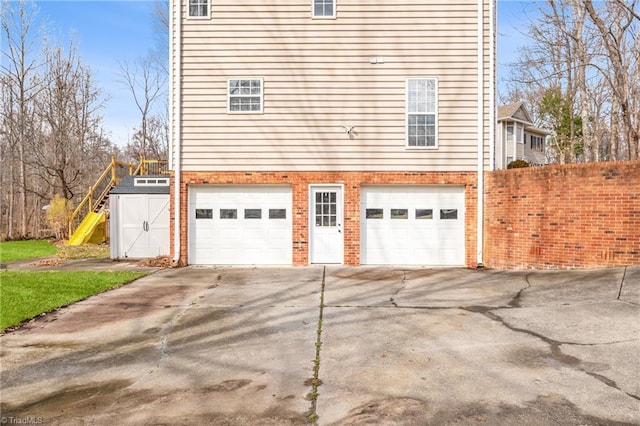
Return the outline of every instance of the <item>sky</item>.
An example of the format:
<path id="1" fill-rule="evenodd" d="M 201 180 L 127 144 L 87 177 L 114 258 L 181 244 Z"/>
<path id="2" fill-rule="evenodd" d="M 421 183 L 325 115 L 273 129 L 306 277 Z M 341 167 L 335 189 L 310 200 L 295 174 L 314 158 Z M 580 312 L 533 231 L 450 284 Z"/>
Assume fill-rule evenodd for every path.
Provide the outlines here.
<path id="1" fill-rule="evenodd" d="M 64 46 L 72 38 L 83 63 L 90 66 L 94 76 L 96 85 L 100 89 L 107 102 L 103 114 L 103 125 L 110 139 L 119 146 L 125 146 L 135 127 L 139 127 L 140 113 L 135 106 L 131 93 L 120 81 L 120 61 L 132 61 L 145 55 L 156 47 L 156 35 L 154 31 L 154 0 L 121 1 L 117 0 L 105 0 L 101 1 L 87 0 L 62 1 L 52 0 L 36 1 L 41 19 L 45 20 L 49 32 Z"/>
<path id="2" fill-rule="evenodd" d="M 106 106 L 103 112 L 105 129 L 113 142 L 123 147 L 139 123 L 140 115 L 133 102 L 131 94 L 119 81 L 119 61 L 127 60 L 131 61 L 146 54 L 156 47 L 156 36 L 154 32 L 154 0 L 73 0 L 69 1 L 47 0 L 36 1 L 40 11 L 40 17 L 47 21 L 49 30 L 59 40 L 65 42 L 72 36 L 84 64 L 89 64 L 95 76 L 96 84 L 107 98 Z M 528 25 L 538 8 L 538 1 L 510 0 L 498 0 L 498 87 L 504 91 L 504 81 L 507 76 L 507 65 L 517 56 L 518 52 L 526 43 L 525 33 Z"/>

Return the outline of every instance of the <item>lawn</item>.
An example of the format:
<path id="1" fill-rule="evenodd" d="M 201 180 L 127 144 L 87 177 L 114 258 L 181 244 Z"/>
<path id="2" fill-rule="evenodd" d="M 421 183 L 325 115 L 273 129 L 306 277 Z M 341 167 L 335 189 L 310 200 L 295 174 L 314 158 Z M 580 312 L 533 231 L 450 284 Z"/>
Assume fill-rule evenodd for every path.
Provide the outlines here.
<path id="1" fill-rule="evenodd" d="M 0 242 L 0 262 L 9 262 L 29 259 L 53 255 L 56 255 L 57 248 L 46 240 L 24 240 L 20 241 L 12 241 Z"/>
<path id="2" fill-rule="evenodd" d="M 40 272 L 14 271 L 0 271 L 0 330 L 19 324 L 23 321 L 41 314 L 86 298 L 90 296 L 132 281 L 145 275 L 147 273 L 96 271 L 62 271 Z"/>

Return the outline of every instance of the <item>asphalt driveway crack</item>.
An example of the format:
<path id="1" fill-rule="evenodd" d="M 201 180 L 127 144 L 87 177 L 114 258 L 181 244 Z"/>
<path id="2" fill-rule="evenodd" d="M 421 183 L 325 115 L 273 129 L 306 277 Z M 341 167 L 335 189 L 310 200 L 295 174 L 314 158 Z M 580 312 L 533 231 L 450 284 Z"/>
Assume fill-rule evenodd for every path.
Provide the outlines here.
<path id="1" fill-rule="evenodd" d="M 470 312 L 481 314 L 493 321 L 497 322 L 514 332 L 523 333 L 541 340 L 550 346 L 551 356 L 557 361 L 576 370 L 584 373 L 598 380 L 602 383 L 619 391 L 632 398 L 640 401 L 640 396 L 625 391 L 618 386 L 616 382 L 602 375 L 587 370 L 581 366 L 582 360 L 562 352 L 561 345 L 580 346 L 597 346 L 607 344 L 619 343 L 620 342 L 594 343 L 589 344 L 572 342 L 564 342 L 555 340 L 534 331 L 514 326 L 510 324 L 503 318 L 491 311 L 491 308 L 485 309 L 478 309 L 478 307 L 461 307 L 460 309 Z"/>
<path id="2" fill-rule="evenodd" d="M 407 275 L 406 272 L 403 272 L 403 276 L 400 285 L 390 298 L 391 305 L 392 304 L 395 308 L 399 307 L 395 300 L 395 297 L 405 288 L 406 284 Z"/>
<path id="3" fill-rule="evenodd" d="M 617 298 L 616 300 L 620 300 L 621 298 L 622 293 L 626 275 L 627 271 L 627 267 L 625 266 L 623 271 L 623 275 L 621 279 L 618 293 Z"/>
<path id="4" fill-rule="evenodd" d="M 525 276 L 525 280 L 527 284 L 527 286 L 520 289 L 507 305 L 510 307 L 515 308 L 520 308 L 521 306 L 521 299 L 523 292 L 531 287 L 530 277 L 533 273 L 529 273 Z"/>

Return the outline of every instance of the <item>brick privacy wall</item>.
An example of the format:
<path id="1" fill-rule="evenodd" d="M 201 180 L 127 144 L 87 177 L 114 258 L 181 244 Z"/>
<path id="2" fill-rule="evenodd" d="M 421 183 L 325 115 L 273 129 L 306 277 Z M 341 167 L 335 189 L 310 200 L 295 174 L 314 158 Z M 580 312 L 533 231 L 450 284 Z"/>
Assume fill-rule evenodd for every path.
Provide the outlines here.
<path id="1" fill-rule="evenodd" d="M 286 184 L 292 186 L 293 198 L 293 266 L 309 265 L 308 236 L 308 226 L 309 184 L 344 184 L 344 265 L 360 265 L 360 185 L 464 185 L 465 189 L 466 267 L 477 267 L 476 249 L 477 217 L 477 184 L 476 173 L 470 172 L 453 173 L 449 172 L 183 172 L 181 182 L 181 243 L 180 264 L 185 265 L 188 259 L 188 186 L 201 184 L 264 185 Z M 171 175 L 170 240 L 171 257 L 175 258 L 174 247 L 174 175 Z"/>
<path id="2" fill-rule="evenodd" d="M 496 171 L 486 173 L 485 232 L 484 264 L 490 267 L 512 269 L 560 269 L 610 267 L 640 264 L 640 161 L 629 162 L 593 163 L 573 165 L 561 165 Z"/>

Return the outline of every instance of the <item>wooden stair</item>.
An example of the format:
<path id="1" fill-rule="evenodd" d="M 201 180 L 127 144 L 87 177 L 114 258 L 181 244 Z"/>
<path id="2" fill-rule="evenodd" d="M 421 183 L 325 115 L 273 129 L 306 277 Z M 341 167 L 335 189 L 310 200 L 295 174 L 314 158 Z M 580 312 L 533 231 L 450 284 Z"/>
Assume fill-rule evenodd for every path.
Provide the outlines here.
<path id="1" fill-rule="evenodd" d="M 71 215 L 69 222 L 69 245 L 80 245 L 88 242 L 95 243 L 103 243 L 106 239 L 105 223 L 108 218 L 108 201 L 110 192 L 125 175 L 133 175 L 166 174 L 168 170 L 168 162 L 164 160 L 149 160 L 142 158 L 138 164 L 120 162 L 113 157 L 94 185 L 90 186 L 86 195 Z"/>

